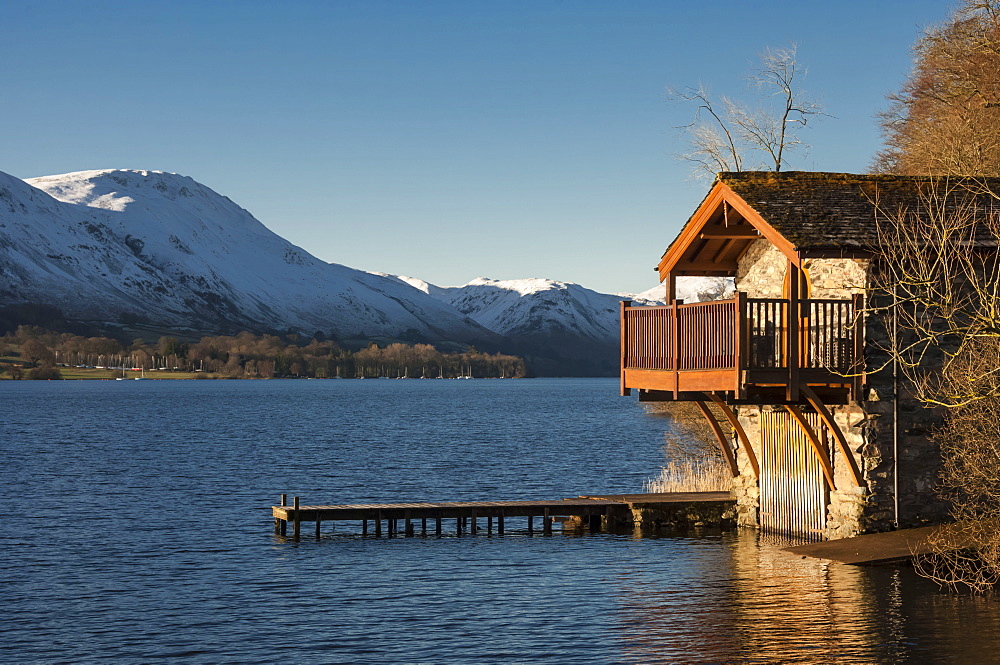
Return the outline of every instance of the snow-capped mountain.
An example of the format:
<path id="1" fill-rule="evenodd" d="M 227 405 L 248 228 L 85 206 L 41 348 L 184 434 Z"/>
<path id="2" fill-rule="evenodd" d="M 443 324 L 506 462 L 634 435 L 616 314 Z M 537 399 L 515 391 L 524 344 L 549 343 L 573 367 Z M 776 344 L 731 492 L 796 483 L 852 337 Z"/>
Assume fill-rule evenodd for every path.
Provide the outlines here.
<path id="1" fill-rule="evenodd" d="M 440 287 L 414 277 L 385 275 L 394 278 L 451 306 L 483 326 L 506 337 L 512 349 L 527 358 L 535 368 L 544 373 L 613 374 L 617 366 L 620 301 L 627 298 L 637 305 L 663 304 L 664 286 L 659 286 L 641 294 L 603 294 L 576 284 L 539 278 L 512 280 L 496 280 L 479 277 L 460 287 Z M 724 281 L 716 278 L 698 278 L 693 282 L 687 281 L 678 293 L 690 301 L 710 299 L 724 290 Z"/>
<path id="2" fill-rule="evenodd" d="M 198 330 L 266 329 L 332 332 L 340 337 L 403 336 L 436 340 L 495 341 L 496 336 L 447 305 L 396 280 L 322 261 L 271 232 L 246 210 L 189 177 L 154 171 L 102 170 L 22 180 L 0 173 L 0 305 L 25 302 L 53 304 L 74 318 L 103 321 L 128 320 Z"/>
<path id="3" fill-rule="evenodd" d="M 665 287 L 661 284 L 639 294 L 603 294 L 576 284 L 539 278 L 511 280 L 496 280 L 479 277 L 460 287 L 439 287 L 418 278 L 377 273 L 401 281 L 453 307 L 490 330 L 506 335 L 554 331 L 571 333 L 598 340 L 617 340 L 619 333 L 619 301 L 627 299 L 638 305 L 655 305 L 664 303 Z M 689 303 L 728 297 L 732 290 L 732 280 L 712 277 L 678 279 L 677 296 Z"/>

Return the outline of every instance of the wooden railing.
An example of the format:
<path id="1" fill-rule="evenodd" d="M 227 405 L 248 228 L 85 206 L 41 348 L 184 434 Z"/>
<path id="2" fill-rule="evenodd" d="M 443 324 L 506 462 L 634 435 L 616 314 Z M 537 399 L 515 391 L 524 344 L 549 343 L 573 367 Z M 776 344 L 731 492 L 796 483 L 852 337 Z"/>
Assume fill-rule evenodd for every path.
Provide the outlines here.
<path id="1" fill-rule="evenodd" d="M 790 300 L 746 298 L 741 292 L 734 299 L 714 302 L 643 307 L 624 306 L 622 312 L 622 368 L 664 370 L 776 369 L 787 368 L 790 349 L 797 358 L 797 368 L 828 369 L 845 375 L 853 369 L 858 352 L 854 323 L 858 307 L 856 300 L 800 300 L 796 325 L 789 325 Z"/>

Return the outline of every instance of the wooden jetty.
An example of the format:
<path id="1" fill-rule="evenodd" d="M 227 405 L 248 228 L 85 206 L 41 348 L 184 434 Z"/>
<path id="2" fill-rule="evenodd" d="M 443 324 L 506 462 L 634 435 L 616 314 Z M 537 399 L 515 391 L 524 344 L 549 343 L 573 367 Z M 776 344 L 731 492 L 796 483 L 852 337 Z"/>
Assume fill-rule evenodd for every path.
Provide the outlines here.
<path id="1" fill-rule="evenodd" d="M 785 548 L 786 551 L 808 557 L 825 559 L 853 565 L 876 564 L 907 561 L 915 556 L 933 551 L 929 543 L 930 539 L 949 526 L 938 525 L 900 530 L 806 544 Z"/>
<path id="2" fill-rule="evenodd" d="M 698 492 L 690 493 L 630 494 L 602 496 L 583 496 L 558 500 L 515 501 L 426 502 L 381 504 L 301 505 L 297 496 L 289 506 L 286 495 L 281 495 L 280 505 L 271 507 L 275 534 L 287 536 L 288 524 L 292 524 L 292 539 L 300 539 L 302 522 L 313 522 L 316 538 L 320 537 L 323 523 L 350 521 L 361 522 L 361 535 L 369 535 L 369 523 L 376 537 L 383 536 L 383 522 L 386 535 L 393 536 L 399 534 L 399 521 L 403 522 L 403 536 L 413 536 L 416 532 L 416 523 L 419 519 L 421 534 L 427 534 L 429 519 L 435 535 L 442 535 L 444 520 L 455 520 L 454 534 L 476 534 L 480 529 L 480 520 L 484 520 L 487 533 L 492 533 L 496 521 L 496 533 L 504 534 L 507 518 L 526 518 L 527 533 L 534 533 L 534 518 L 540 518 L 543 534 L 551 533 L 553 519 L 562 518 L 578 518 L 593 531 L 599 530 L 601 525 L 626 520 L 631 523 L 633 510 L 672 509 L 683 515 L 718 514 L 735 503 L 728 492 Z"/>

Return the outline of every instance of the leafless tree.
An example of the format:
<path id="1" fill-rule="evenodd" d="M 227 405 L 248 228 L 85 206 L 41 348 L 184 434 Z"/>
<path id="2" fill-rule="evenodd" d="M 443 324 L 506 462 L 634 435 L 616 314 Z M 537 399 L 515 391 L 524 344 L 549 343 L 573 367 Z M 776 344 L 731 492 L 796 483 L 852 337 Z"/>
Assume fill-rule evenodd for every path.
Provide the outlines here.
<path id="1" fill-rule="evenodd" d="M 913 207 L 877 205 L 880 242 L 875 285 L 881 301 L 873 313 L 895 320 L 897 331 L 885 348 L 905 376 L 904 391 L 926 407 L 936 409 L 942 418 L 931 436 L 941 448 L 940 495 L 950 503 L 954 524 L 936 533 L 928 543 L 931 551 L 916 558 L 917 571 L 951 589 L 967 588 L 980 593 L 994 590 L 1000 580 L 1000 436 L 995 427 L 1000 407 L 1000 206 L 986 179 L 947 177 L 928 181 Z"/>
<path id="2" fill-rule="evenodd" d="M 755 169 L 780 171 L 785 164 L 789 152 L 807 146 L 799 137 L 797 130 L 805 127 L 810 117 L 825 115 L 821 105 L 809 99 L 797 89 L 798 81 L 805 73 L 797 62 L 796 45 L 786 48 L 765 50 L 761 55 L 761 65 L 747 77 L 748 84 L 760 97 L 753 106 L 724 96 L 717 105 L 704 85 L 683 90 L 667 89 L 670 97 L 696 106 L 695 119 L 685 128 L 692 150 L 679 157 L 692 163 L 695 175 L 714 177 L 718 171 L 743 171 L 752 155 L 760 160 L 751 167 Z"/>

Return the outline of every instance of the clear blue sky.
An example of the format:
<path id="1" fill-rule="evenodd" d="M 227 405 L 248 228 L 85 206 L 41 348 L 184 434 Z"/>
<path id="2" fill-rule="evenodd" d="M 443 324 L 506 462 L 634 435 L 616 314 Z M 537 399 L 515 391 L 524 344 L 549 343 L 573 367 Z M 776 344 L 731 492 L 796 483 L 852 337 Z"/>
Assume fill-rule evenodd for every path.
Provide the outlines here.
<path id="1" fill-rule="evenodd" d="M 925 0 L 646 2 L 568 1 L 425 2 L 362 0 L 314 2 L 58 2 L 9 0 L 0 11 L 0 56 L 5 64 L 0 96 L 0 170 L 22 178 L 105 167 L 162 170 L 188 175 L 236 201 L 274 231 L 324 260 L 364 269 L 413 275 L 441 285 L 458 285 L 480 275 L 494 278 L 549 277 L 608 292 L 645 290 L 657 283 L 652 267 L 708 187 L 673 156 L 685 149 L 680 126 L 690 120 L 692 109 L 667 100 L 665 88 L 705 83 L 714 93 L 745 96 L 744 77 L 764 48 L 797 43 L 800 61 L 810 70 L 802 85 L 836 117 L 816 122 L 803 135 L 813 148 L 788 168 L 854 172 L 866 169 L 880 142 L 875 115 L 911 68 L 911 45 L 925 26 L 943 21 L 953 3 Z"/>

